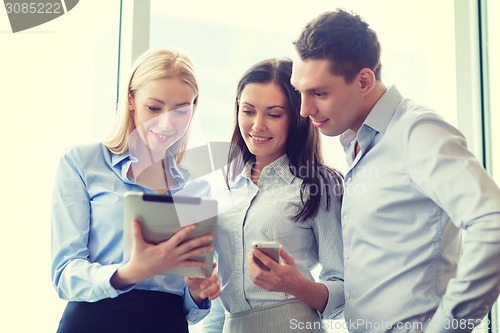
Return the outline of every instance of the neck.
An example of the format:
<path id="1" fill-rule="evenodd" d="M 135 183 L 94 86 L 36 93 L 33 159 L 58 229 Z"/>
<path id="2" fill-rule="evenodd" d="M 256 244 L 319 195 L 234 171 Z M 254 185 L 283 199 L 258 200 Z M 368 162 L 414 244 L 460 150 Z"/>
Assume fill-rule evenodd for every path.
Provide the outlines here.
<path id="1" fill-rule="evenodd" d="M 354 128 L 350 128 L 357 133 L 359 129 L 375 105 L 385 93 L 388 90 L 382 82 L 377 81 L 372 90 L 366 97 L 361 106 L 362 110 L 358 119 L 356 123 L 359 124 Z"/>
<path id="2" fill-rule="evenodd" d="M 152 164 L 146 168 L 142 170 L 142 172 L 138 174 L 134 173 L 135 170 L 129 169 L 131 177 L 136 180 L 136 182 L 142 185 L 155 190 L 159 194 L 163 193 L 169 189 L 175 187 L 177 183 L 170 175 L 166 170 L 164 159 Z"/>

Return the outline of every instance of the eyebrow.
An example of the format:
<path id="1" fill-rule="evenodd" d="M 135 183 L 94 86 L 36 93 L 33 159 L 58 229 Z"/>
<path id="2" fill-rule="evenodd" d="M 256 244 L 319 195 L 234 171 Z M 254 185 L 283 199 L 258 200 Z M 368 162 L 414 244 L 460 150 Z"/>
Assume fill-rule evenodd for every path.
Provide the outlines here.
<path id="1" fill-rule="evenodd" d="M 319 86 L 317 87 L 313 87 L 309 88 L 304 91 L 306 93 L 312 93 L 320 91 L 325 91 L 329 90 L 328 88 Z"/>
<path id="2" fill-rule="evenodd" d="M 272 110 L 270 109 L 278 108 L 282 109 L 286 111 L 286 107 L 279 105 L 272 105 L 265 108 L 268 110 Z M 244 104 L 245 104 L 253 108 L 255 108 L 255 106 L 250 103 L 246 102 L 241 103 Z"/>
<path id="3" fill-rule="evenodd" d="M 175 105 L 176 108 L 179 107 L 187 106 L 193 104 L 190 102 L 182 102 L 184 103 L 179 103 Z M 157 102 L 163 105 L 165 105 L 165 102 L 159 99 L 155 98 L 148 98 L 148 100 L 152 100 Z"/>

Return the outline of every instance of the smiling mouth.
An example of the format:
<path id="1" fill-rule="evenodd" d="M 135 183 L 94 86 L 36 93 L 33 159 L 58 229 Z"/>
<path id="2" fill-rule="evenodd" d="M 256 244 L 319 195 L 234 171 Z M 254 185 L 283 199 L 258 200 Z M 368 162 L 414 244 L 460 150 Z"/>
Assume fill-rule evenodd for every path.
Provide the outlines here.
<path id="1" fill-rule="evenodd" d="M 273 138 L 271 137 L 262 137 L 249 135 L 254 142 L 259 143 L 264 143 L 269 141 Z"/>
<path id="2" fill-rule="evenodd" d="M 157 141 L 163 143 L 168 141 L 175 135 L 173 134 L 167 135 L 158 133 L 153 131 L 150 132 L 153 134 Z"/>
<path id="3" fill-rule="evenodd" d="M 316 120 L 312 118 L 310 118 L 311 122 L 312 122 L 313 126 L 318 127 L 320 127 L 328 121 L 328 119 L 320 120 Z"/>

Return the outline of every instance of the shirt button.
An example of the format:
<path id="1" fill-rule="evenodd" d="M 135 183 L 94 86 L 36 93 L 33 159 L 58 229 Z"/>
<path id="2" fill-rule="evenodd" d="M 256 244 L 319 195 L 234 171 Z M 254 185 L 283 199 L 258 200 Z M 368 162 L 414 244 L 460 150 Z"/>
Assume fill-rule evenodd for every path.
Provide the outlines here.
<path id="1" fill-rule="evenodd" d="M 349 259 L 349 255 L 347 254 L 348 253 L 344 254 L 344 257 L 346 260 Z"/>
<path id="2" fill-rule="evenodd" d="M 352 180 L 352 177 L 348 177 L 347 180 L 349 182 L 353 181 Z"/>
<path id="3" fill-rule="evenodd" d="M 271 169 L 267 168 L 269 169 L 266 169 L 266 174 L 270 174 L 271 173 Z"/>
<path id="4" fill-rule="evenodd" d="M 275 179 L 274 183 L 275 182 L 277 184 L 281 183 L 280 182 L 280 180 L 279 179 Z"/>
<path id="5" fill-rule="evenodd" d="M 346 298 L 349 298 L 347 299 L 351 298 L 351 297 L 350 293 L 346 293 Z"/>
<path id="6" fill-rule="evenodd" d="M 343 218 L 346 223 L 348 220 L 348 216 L 346 215 L 345 214 Z"/>

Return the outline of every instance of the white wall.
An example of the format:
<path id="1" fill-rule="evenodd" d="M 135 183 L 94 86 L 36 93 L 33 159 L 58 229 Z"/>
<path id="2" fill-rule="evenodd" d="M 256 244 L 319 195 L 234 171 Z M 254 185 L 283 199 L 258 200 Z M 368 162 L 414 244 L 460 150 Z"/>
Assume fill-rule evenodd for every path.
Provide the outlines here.
<path id="1" fill-rule="evenodd" d="M 0 108 L 2 116 L 0 162 L 2 229 L 0 233 L 0 262 L 2 266 L 0 277 L 2 308 L 0 332 L 55 332 L 65 302 L 59 300 L 51 284 L 50 271 L 50 197 L 56 163 L 64 148 L 80 143 L 100 140 L 106 135 L 114 116 L 118 51 L 119 0 L 86 0 L 80 2 L 68 13 L 52 21 L 24 32 L 12 34 L 5 10 L 0 6 Z"/>

